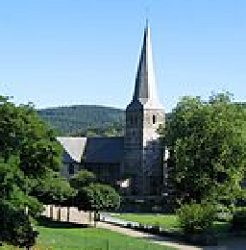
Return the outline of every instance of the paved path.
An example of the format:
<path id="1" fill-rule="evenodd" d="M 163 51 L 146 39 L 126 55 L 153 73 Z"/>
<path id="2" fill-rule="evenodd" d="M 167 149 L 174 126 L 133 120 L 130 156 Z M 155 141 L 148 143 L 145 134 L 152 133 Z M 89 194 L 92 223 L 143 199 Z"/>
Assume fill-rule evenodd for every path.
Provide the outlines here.
<path id="1" fill-rule="evenodd" d="M 240 237 L 230 237 L 230 239 L 226 239 L 220 242 L 218 246 L 213 246 L 205 247 L 202 249 L 207 250 L 246 250 L 246 238 Z"/>
<path id="2" fill-rule="evenodd" d="M 183 242 L 177 241 L 168 237 L 154 235 L 152 234 L 146 233 L 131 229 L 121 227 L 107 223 L 102 222 L 98 222 L 98 227 L 112 230 L 132 237 L 143 238 L 144 238 L 154 243 L 156 243 L 162 245 L 173 247 L 177 249 L 186 250 L 246 250 L 246 237 L 230 237 L 230 239 L 225 239 L 222 241 L 220 241 L 218 246 L 210 246 L 202 247 L 192 246 L 187 244 Z"/>
<path id="3" fill-rule="evenodd" d="M 182 242 L 174 241 L 167 237 L 164 237 L 151 234 L 142 232 L 135 230 L 121 227 L 107 223 L 102 222 L 98 222 L 98 227 L 111 230 L 114 231 L 133 237 L 142 238 L 146 239 L 154 243 L 156 243 L 162 245 L 173 247 L 177 249 L 188 250 L 196 250 L 203 249 L 198 247 L 188 245 Z"/>

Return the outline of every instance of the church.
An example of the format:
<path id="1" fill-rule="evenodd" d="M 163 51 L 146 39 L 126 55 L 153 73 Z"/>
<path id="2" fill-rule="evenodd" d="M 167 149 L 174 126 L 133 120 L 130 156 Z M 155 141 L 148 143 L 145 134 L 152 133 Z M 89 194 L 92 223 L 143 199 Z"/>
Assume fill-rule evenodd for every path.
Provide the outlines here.
<path id="1" fill-rule="evenodd" d="M 84 137 L 57 137 L 64 150 L 63 159 L 62 176 L 68 178 L 73 175 L 78 171 L 84 169 L 94 172 L 99 179 L 114 186 L 119 186 L 121 194 L 131 197 L 152 197 L 160 195 L 162 191 L 164 182 L 166 164 L 164 164 L 163 149 L 158 132 L 159 126 L 165 124 L 165 112 L 159 100 L 156 86 L 153 62 L 150 28 L 147 22 L 144 32 L 143 42 L 136 75 L 134 91 L 132 99 L 126 108 L 126 116 L 125 137 L 96 137 L 92 138 Z"/>

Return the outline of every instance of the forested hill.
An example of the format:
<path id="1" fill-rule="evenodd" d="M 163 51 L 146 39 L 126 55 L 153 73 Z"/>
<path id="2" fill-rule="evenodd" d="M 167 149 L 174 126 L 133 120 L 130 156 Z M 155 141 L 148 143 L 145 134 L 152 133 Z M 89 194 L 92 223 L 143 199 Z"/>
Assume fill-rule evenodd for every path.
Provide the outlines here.
<path id="1" fill-rule="evenodd" d="M 54 108 L 50 108 L 38 110 L 40 117 L 52 127 L 57 131 L 57 135 L 64 136 L 121 136 L 123 132 L 124 121 L 125 119 L 123 110 L 109 107 L 88 105 L 76 105 L 74 106 L 67 106 Z"/>

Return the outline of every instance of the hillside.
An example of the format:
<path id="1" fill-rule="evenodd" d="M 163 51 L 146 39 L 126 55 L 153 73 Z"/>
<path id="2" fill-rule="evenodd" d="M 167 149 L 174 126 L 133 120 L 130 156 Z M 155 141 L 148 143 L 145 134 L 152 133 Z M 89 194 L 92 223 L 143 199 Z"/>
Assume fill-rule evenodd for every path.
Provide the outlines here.
<path id="1" fill-rule="evenodd" d="M 73 106 L 67 106 L 61 107 L 49 108 L 38 110 L 38 113 L 43 120 L 50 126 L 54 128 L 58 136 L 121 136 L 124 134 L 125 116 L 125 112 L 120 109 L 110 107 L 90 105 L 75 105 Z M 246 102 L 235 103 L 246 108 Z M 166 113 L 166 121 L 170 117 L 170 113 Z"/>
<path id="2" fill-rule="evenodd" d="M 85 105 L 75 105 L 73 106 L 67 106 L 63 107 L 49 108 L 38 110 L 38 113 L 43 120 L 49 125 L 55 129 L 58 135 L 63 136 L 77 136 L 87 136 L 85 135 L 94 136 L 114 136 L 123 134 L 124 115 L 124 111 L 120 109 L 113 108 L 101 106 Z"/>

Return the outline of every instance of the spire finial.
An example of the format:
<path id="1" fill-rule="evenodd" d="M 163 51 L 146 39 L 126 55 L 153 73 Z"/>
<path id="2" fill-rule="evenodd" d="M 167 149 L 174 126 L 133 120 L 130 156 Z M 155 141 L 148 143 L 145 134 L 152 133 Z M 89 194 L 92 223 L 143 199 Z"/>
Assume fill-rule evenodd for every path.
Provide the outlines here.
<path id="1" fill-rule="evenodd" d="M 148 4 L 146 4 L 145 12 L 146 18 L 146 29 L 149 25 L 149 13 L 150 9 Z"/>
<path id="2" fill-rule="evenodd" d="M 147 16 L 146 18 L 146 28 L 150 27 L 149 26 L 149 20 Z"/>

